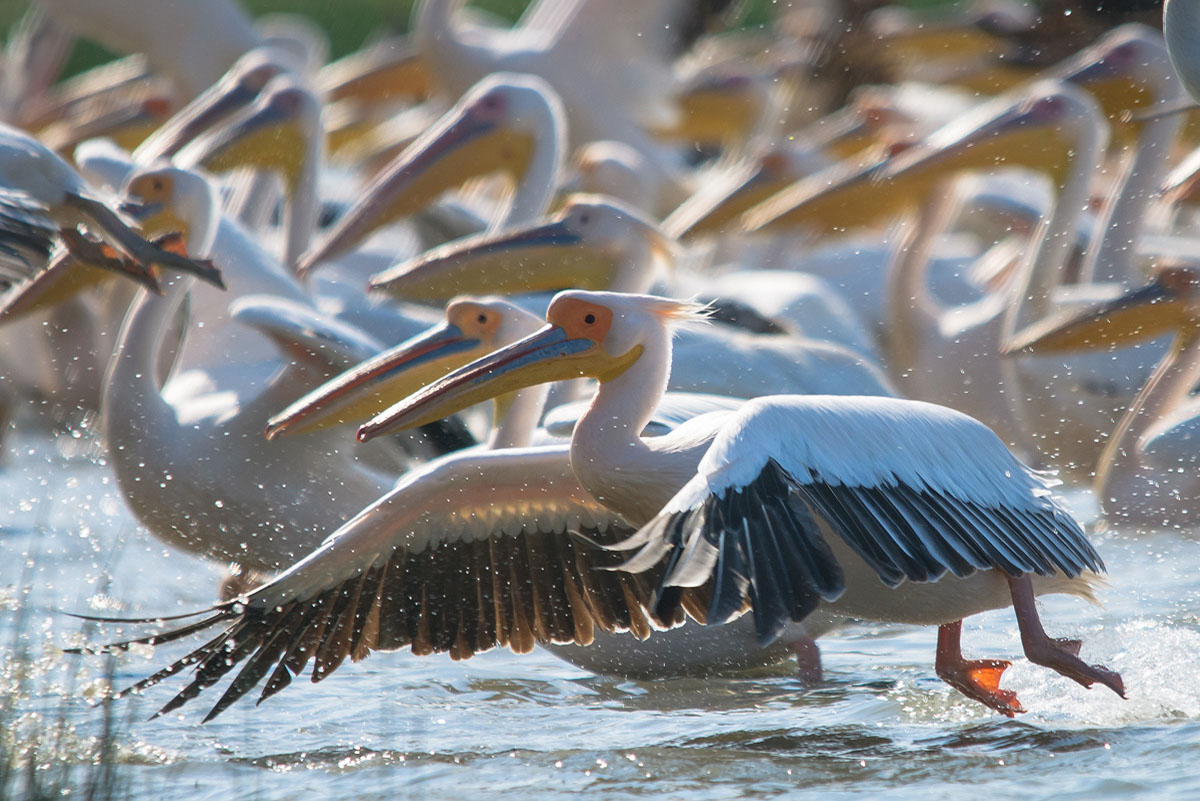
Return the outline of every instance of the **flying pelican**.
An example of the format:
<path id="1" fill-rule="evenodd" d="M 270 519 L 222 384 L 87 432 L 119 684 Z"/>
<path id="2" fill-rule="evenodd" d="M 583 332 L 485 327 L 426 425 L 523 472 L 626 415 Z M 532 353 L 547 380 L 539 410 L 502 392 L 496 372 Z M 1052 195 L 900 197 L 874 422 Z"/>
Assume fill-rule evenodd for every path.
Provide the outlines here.
<path id="1" fill-rule="evenodd" d="M 1044 633 L 1033 599 L 1037 591 L 1090 595 L 1090 572 L 1104 569 L 1099 557 L 1071 515 L 1047 492 L 1046 481 L 1015 459 L 992 432 L 973 419 L 944 407 L 892 398 L 798 397 L 772 396 L 749 401 L 739 411 L 704 415 L 660 438 L 638 436 L 665 386 L 670 368 L 672 328 L 698 314 L 695 304 L 647 296 L 570 290 L 555 296 L 540 332 L 448 375 L 359 428 L 360 440 L 421 423 L 515 388 L 584 375 L 600 380 L 599 392 L 571 438 L 571 466 L 585 490 L 640 529 L 623 547 L 642 546 L 625 569 L 661 571 L 655 608 L 662 614 L 684 608 L 709 624 L 728 621 L 750 603 L 760 641 L 769 642 L 793 620 L 800 620 L 824 601 L 827 611 L 869 619 L 939 626 L 937 674 L 966 695 L 1008 716 L 1023 711 L 1014 693 L 997 688 L 1006 662 L 964 660 L 959 640 L 963 616 L 1013 604 L 1027 657 L 1086 686 L 1099 682 L 1124 695 L 1120 675 L 1079 660 L 1077 643 L 1055 642 Z M 254 648 L 273 632 L 257 630 Z"/>
<path id="2" fill-rule="evenodd" d="M 1195 470 L 1197 448 L 1195 436 L 1200 420 L 1200 409 L 1192 394 L 1200 375 L 1200 276 L 1194 268 L 1174 267 L 1161 269 L 1152 283 L 1092 309 L 1043 321 L 1018 333 L 1010 344 L 1010 351 L 1043 354 L 1071 353 L 1081 350 L 1107 350 L 1171 333 L 1173 342 L 1109 438 L 1095 470 L 1094 489 L 1104 515 L 1114 526 L 1130 525 L 1141 528 L 1191 528 L 1194 524 L 1194 504 L 1200 497 L 1200 481 Z"/>
<path id="3" fill-rule="evenodd" d="M 277 670 L 262 698 L 281 690 L 312 656 L 317 658 L 315 678 L 324 678 L 348 656 L 357 661 L 371 651 L 410 647 L 415 655 L 446 652 L 458 660 L 500 645 L 522 654 L 539 643 L 567 661 L 594 672 L 643 677 L 707 673 L 774 663 L 795 652 L 807 658 L 814 654 L 806 627 L 793 627 L 766 648 L 757 643 L 749 616 L 720 630 L 691 625 L 645 639 L 652 631 L 682 623 L 681 613 L 662 620 L 646 610 L 653 588 L 647 578 L 597 569 L 614 566 L 621 560 L 594 545 L 595 540 L 615 542 L 632 534 L 634 529 L 583 490 L 571 469 L 569 445 L 494 448 L 528 441 L 545 398 L 545 387 L 533 387 L 496 400 L 497 425 L 487 449 L 451 454 L 406 474 L 392 490 L 341 526 L 313 553 L 275 579 L 239 599 L 277 623 L 271 612 L 280 602 L 291 610 L 312 603 L 313 614 L 298 615 L 303 637 L 321 638 L 349 624 L 358 627 L 350 637 L 313 646 L 305 657 L 290 647 L 289 668 Z M 387 395 L 402 390 L 395 377 L 403 371 L 416 378 L 444 373 L 446 364 L 463 363 L 478 351 L 537 329 L 541 321 L 503 300 L 464 299 L 451 304 L 444 324 L 336 379 L 274 419 L 268 437 L 330 425 L 352 415 L 351 407 L 336 402 L 374 390 Z M 205 720 L 215 716 L 259 681 L 243 673 Z M 212 649 L 211 643 L 170 668 L 138 683 L 132 690 L 151 686 Z M 814 636 L 837 624 L 836 619 L 818 615 L 809 622 Z M 187 630 L 194 631 L 233 617 L 223 604 L 221 614 Z M 708 399 L 685 399 L 685 408 L 715 408 Z M 162 710 L 175 708 L 193 694 L 196 684 Z M 365 564 L 373 575 L 369 587 L 361 584 Z M 171 634 L 150 639 L 158 643 L 176 638 Z M 359 599 L 347 608 L 347 591 Z"/>
<path id="4" fill-rule="evenodd" d="M 459 298 L 447 306 L 445 323 L 373 358 L 320 386 L 268 421 L 268 439 L 321 429 L 350 420 L 359 421 L 400 401 L 413 386 L 423 384 L 483 354 L 512 343 L 539 329 L 542 319 L 503 299 Z M 763 649 L 754 644 L 746 621 L 734 630 L 709 631 L 693 625 L 647 641 L 601 629 L 594 632 L 591 647 L 581 648 L 539 639 L 539 643 L 561 658 L 591 672 L 625 676 L 657 677 L 750 667 L 780 661 L 794 652 L 799 659 L 802 676 L 819 676 L 819 654 L 810 642 L 838 622 L 823 616 L 791 631 L 777 645 Z M 482 449 L 521 448 L 555 437 L 535 436 L 535 427 L 545 404 L 548 386 L 528 388 L 495 399 L 492 430 Z M 727 397 L 667 393 L 646 429 L 648 435 L 662 434 L 694 416 L 734 405 Z M 559 408 L 555 423 L 567 438 L 581 410 Z M 505 516 L 477 514 L 495 528 L 488 536 L 503 534 L 514 524 Z M 381 500 L 379 508 L 397 508 L 412 496 L 400 494 Z M 530 464 L 530 482 L 542 480 L 535 464 Z M 565 463 L 568 451 L 564 446 L 556 452 Z M 506 501 L 520 507 L 523 502 L 511 496 Z M 531 491 L 539 494 L 543 489 L 535 483 Z"/>

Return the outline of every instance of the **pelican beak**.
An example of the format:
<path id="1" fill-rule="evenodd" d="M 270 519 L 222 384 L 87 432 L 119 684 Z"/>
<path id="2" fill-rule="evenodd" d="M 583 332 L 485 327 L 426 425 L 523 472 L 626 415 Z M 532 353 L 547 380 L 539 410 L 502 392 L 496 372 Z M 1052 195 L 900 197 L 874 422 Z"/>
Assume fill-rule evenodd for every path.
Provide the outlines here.
<path id="1" fill-rule="evenodd" d="M 617 257 L 605 250 L 589 246 L 561 220 L 498 234 L 469 237 L 430 250 L 413 260 L 395 266 L 370 278 L 370 288 L 413 302 L 438 303 L 462 293 L 503 295 L 571 288 L 604 289 L 611 285 L 618 266 Z"/>
<path id="2" fill-rule="evenodd" d="M 266 439 L 319 430 L 350 421 L 359 421 L 377 413 L 479 355 L 486 349 L 486 343 L 479 339 L 466 336 L 459 327 L 446 322 L 414 337 L 345 372 L 313 390 L 270 419 L 266 429 Z"/>
<path id="3" fill-rule="evenodd" d="M 39 137 L 58 153 L 66 155 L 73 153 L 76 147 L 85 140 L 97 138 L 110 138 L 124 150 L 132 150 L 159 128 L 170 112 L 168 103 L 163 97 L 151 96 L 119 107 L 79 124 L 63 129 L 54 126 L 40 133 Z"/>
<path id="4" fill-rule="evenodd" d="M 945 177 L 961 170 L 987 168 L 1011 162 L 1049 171 L 1057 182 L 1070 159 L 1066 138 L 1054 135 L 1036 103 L 1025 103 L 981 119 L 972 115 L 944 126 L 916 145 L 886 159 L 849 168 L 843 163 L 794 184 L 747 212 L 744 220 L 749 230 L 779 231 L 803 226 L 825 231 L 845 226 L 847 219 L 864 226 L 881 223 L 919 202 Z"/>
<path id="5" fill-rule="evenodd" d="M 290 190 L 295 188 L 301 176 L 306 152 L 306 136 L 295 105 L 285 109 L 273 103 L 269 103 L 263 107 L 249 110 L 216 132 L 200 148 L 196 163 L 210 172 L 223 173 L 241 166 L 250 166 L 273 169 L 281 173 Z"/>
<path id="6" fill-rule="evenodd" d="M 33 277 L 6 293 L 0 303 L 0 323 L 12 321 L 33 313 L 38 313 L 56 307 L 69 299 L 101 285 L 113 272 L 129 277 L 156 293 L 162 292 L 153 267 L 148 269 L 134 261 L 122 258 L 116 251 L 100 242 L 89 239 L 71 230 L 66 230 L 62 232 L 67 248 L 56 254 L 45 268 Z"/>
<path id="7" fill-rule="evenodd" d="M 670 141 L 696 142 L 708 145 L 720 145 L 744 139 L 757 120 L 762 108 L 762 101 L 754 95 L 752 81 L 743 74 L 705 80 L 683 93 L 677 101 L 681 111 L 676 125 L 657 128 L 653 132 L 654 137 Z"/>
<path id="8" fill-rule="evenodd" d="M 1058 78 L 1087 90 L 1096 99 L 1111 122 L 1118 123 L 1118 130 L 1128 127 L 1126 115 L 1132 112 L 1147 109 L 1154 101 L 1154 88 L 1144 69 L 1139 69 L 1142 65 L 1134 65 L 1112 53 L 1100 58 L 1088 57 L 1091 53 L 1084 51 L 1067 65 Z"/>
<path id="9" fill-rule="evenodd" d="M 79 211 L 91 227 L 104 234 L 105 240 L 121 255 L 126 256 L 149 270 L 151 266 L 166 267 L 192 274 L 221 289 L 226 289 L 220 272 L 209 260 L 194 260 L 175 250 L 158 246 L 155 241 L 146 241 L 158 234 L 186 231 L 186 225 L 178 218 L 164 212 L 154 215 L 147 211 L 156 207 L 141 208 L 131 204 L 122 205 L 122 210 L 136 217 L 151 215 L 156 222 L 160 219 L 171 224 L 163 230 L 140 236 L 130 229 L 124 219 L 104 202 L 78 193 L 67 193 L 64 204 Z M 143 232 L 149 224 L 142 222 Z"/>
<path id="10" fill-rule="evenodd" d="M 534 137 L 499 121 L 472 112 L 471 105 L 420 138 L 402 152 L 383 173 L 366 188 L 363 198 L 337 222 L 326 239 L 303 256 L 296 271 L 301 277 L 320 263 L 349 251 L 376 229 L 426 208 L 446 190 L 459 186 L 471 178 L 499 171 L 509 172 L 516 179 L 524 175 L 530 163 L 535 146 Z"/>
<path id="11" fill-rule="evenodd" d="M 44 311 L 57 306 L 63 302 L 101 284 L 108 274 L 87 264 L 79 263 L 67 253 L 62 252 L 35 276 L 5 293 L 0 308 L 0 324 L 19 319 L 29 314 Z"/>
<path id="12" fill-rule="evenodd" d="M 145 203 L 127 196 L 118 206 L 118 210 L 121 214 L 134 222 L 142 235 L 147 239 L 173 232 L 187 232 L 187 223 L 172 212 L 161 202 Z"/>
<path id="13" fill-rule="evenodd" d="M 223 90 L 217 91 L 207 97 L 202 96 L 179 112 L 139 146 L 133 157 L 140 163 L 147 159 L 170 159 L 202 133 L 212 128 L 235 112 L 253 102 L 262 88 L 258 75 L 254 81 L 240 80 Z"/>
<path id="14" fill-rule="evenodd" d="M 1053 318 L 1039 322 L 1015 334 L 1002 351 L 1007 355 L 1024 354 L 1039 355 L 1118 347 L 1134 342 L 1155 338 L 1176 330 L 1187 321 L 1187 303 L 1178 286 L 1160 279 L 1109 302 L 1066 318 Z"/>
<path id="15" fill-rule="evenodd" d="M 534 385 L 589 376 L 610 376 L 626 370 L 642 353 L 640 345 L 623 356 L 611 357 L 593 339 L 572 336 L 560 326 L 548 324 L 537 332 L 453 372 L 373 418 L 358 429 L 358 440 L 364 442 L 385 433 L 407 429 L 435 421 L 476 404 Z"/>
<path id="16" fill-rule="evenodd" d="M 386 43 L 373 51 L 352 54 L 321 69 L 317 81 L 329 103 L 348 100 L 368 106 L 378 106 L 399 100 L 422 100 L 431 94 L 432 79 L 427 62 L 417 49 L 408 46 Z"/>
<path id="17" fill-rule="evenodd" d="M 771 154 L 761 159 L 757 167 L 734 172 L 725 178 L 710 182 L 676 209 L 663 223 L 663 230 L 681 242 L 708 234 L 716 234 L 738 229 L 741 216 L 756 205 L 786 188 L 792 183 L 794 177 L 784 174 L 782 160 L 777 154 Z"/>

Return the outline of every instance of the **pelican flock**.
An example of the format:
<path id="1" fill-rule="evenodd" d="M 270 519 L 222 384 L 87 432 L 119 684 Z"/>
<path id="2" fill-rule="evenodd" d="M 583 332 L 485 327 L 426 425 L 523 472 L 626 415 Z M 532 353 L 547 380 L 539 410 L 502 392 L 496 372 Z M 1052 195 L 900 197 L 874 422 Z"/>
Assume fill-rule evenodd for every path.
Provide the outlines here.
<path id="1" fill-rule="evenodd" d="M 1034 598 L 1055 594 L 1102 602 L 1106 571 L 1121 573 L 1066 500 L 1092 488 L 1106 528 L 1126 533 L 1190 525 L 1196 501 L 1196 384 L 1200 382 L 1200 232 L 1193 203 L 1198 148 L 1188 97 L 1200 85 L 1193 0 L 1165 0 L 1162 17 L 1091 28 L 1081 19 L 1069 45 L 1028 50 L 1050 22 L 1013 13 L 987 23 L 961 11 L 889 14 L 882 4 L 847 3 L 869 41 L 857 90 L 833 53 L 865 44 L 839 31 L 815 1 L 742 28 L 737 3 L 536 0 L 512 27 L 474 13 L 457 0 L 418 0 L 408 31 L 331 61 L 321 32 L 303 19 L 257 21 L 233 0 L 34 0 L 29 19 L 13 30 L 0 79 L 0 423 L 5 435 L 86 436 L 140 527 L 137 534 L 232 567 L 210 605 L 183 615 L 139 608 L 133 618 L 100 618 L 140 628 L 115 643 L 98 638 L 73 650 L 115 654 L 149 644 L 166 666 L 128 681 L 117 696 L 180 680 L 159 714 L 212 694 L 207 722 L 251 692 L 262 701 L 284 689 L 307 668 L 314 682 L 376 650 L 459 660 L 500 647 L 522 654 L 540 647 L 593 674 L 702 680 L 772 665 L 820 687 L 821 657 L 815 640 L 838 629 L 886 623 L 935 628 L 932 672 L 964 697 L 1011 718 L 1032 707 L 1005 685 L 1009 660 L 967 657 L 962 649 L 963 618 L 1011 608 L 1025 658 L 1084 686 L 1125 697 L 1138 689 L 1108 665 L 1119 655 L 1080 656 L 1081 641 L 1054 637 Z M 96 39 L 121 59 L 65 80 L 58 79 L 73 37 Z"/>

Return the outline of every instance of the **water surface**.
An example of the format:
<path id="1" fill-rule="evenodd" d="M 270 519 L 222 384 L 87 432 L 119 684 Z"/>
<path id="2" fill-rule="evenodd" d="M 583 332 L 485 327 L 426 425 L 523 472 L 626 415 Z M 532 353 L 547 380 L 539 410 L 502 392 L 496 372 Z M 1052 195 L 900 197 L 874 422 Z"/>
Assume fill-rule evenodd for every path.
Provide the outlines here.
<path id="1" fill-rule="evenodd" d="M 141 531 L 125 508 L 108 468 L 91 460 L 84 440 L 17 434 L 8 439 L 0 477 L 0 695 L 10 711 L 5 748 L 34 753 L 44 766 L 87 763 L 105 725 L 116 731 L 116 776 L 123 796 L 183 799 L 337 799 L 555 797 L 585 791 L 593 798 L 667 797 L 681 799 L 805 797 L 961 798 L 977 792 L 991 799 L 1200 798 L 1200 703 L 1194 658 L 1200 651 L 1200 544 L 1184 532 L 1096 537 L 1111 574 L 1101 610 L 1075 599 L 1044 598 L 1042 615 L 1052 635 L 1083 638 L 1085 658 L 1122 671 L 1130 698 L 1124 702 L 1103 688 L 1088 691 L 1023 659 L 1011 610 L 968 619 L 963 636 L 967 655 L 1014 659 L 1003 685 L 1017 691 L 1029 713 L 1009 721 L 952 692 L 933 673 L 935 630 L 870 624 L 853 626 L 821 640 L 827 679 L 817 687 L 803 685 L 785 664 L 746 678 L 636 682 L 593 677 L 541 651 L 523 657 L 496 651 L 461 663 L 394 652 L 344 666 L 318 686 L 301 679 L 257 709 L 247 698 L 204 726 L 205 697 L 164 718 L 145 720 L 181 686 L 176 683 L 103 708 L 92 705 L 105 676 L 105 660 L 64 655 L 56 648 L 79 640 L 83 625 L 55 609 L 149 616 L 194 610 L 212 603 L 224 568 L 171 550 Z M 125 687 L 181 651 L 164 646 L 151 655 L 135 655 L 116 664 L 114 684 Z M 1095 514 L 1087 493 L 1072 490 L 1068 496 L 1086 518 Z M 117 636 L 119 628 L 86 632 L 93 641 Z M 82 784 L 90 774 L 80 766 L 71 781 Z"/>

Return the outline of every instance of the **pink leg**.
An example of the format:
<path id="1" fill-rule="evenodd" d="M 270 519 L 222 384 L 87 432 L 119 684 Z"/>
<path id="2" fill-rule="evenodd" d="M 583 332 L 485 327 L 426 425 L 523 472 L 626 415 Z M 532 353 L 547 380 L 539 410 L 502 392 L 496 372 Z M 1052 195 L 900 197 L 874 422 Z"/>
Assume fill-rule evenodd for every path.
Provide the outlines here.
<path id="1" fill-rule="evenodd" d="M 1037 612 L 1031 579 L 1027 574 L 1018 578 L 1008 577 L 1008 581 L 1025 654 L 1032 662 L 1052 669 L 1086 687 L 1098 682 L 1108 687 L 1120 696 L 1125 697 L 1123 681 L 1119 674 L 1102 666 L 1086 664 L 1078 656 L 1079 642 L 1072 640 L 1053 640 L 1045 632 Z"/>
<path id="2" fill-rule="evenodd" d="M 1025 711 L 1018 700 L 1015 692 L 999 689 L 999 681 L 1004 671 L 1012 663 L 1001 660 L 966 660 L 961 653 L 961 634 L 962 620 L 939 627 L 935 667 L 938 676 L 963 694 L 1009 717 Z"/>
<path id="3" fill-rule="evenodd" d="M 806 635 L 801 638 L 797 638 L 792 644 L 797 660 L 797 672 L 800 679 L 807 684 L 819 684 L 822 679 L 822 668 L 819 648 L 812 638 Z"/>

